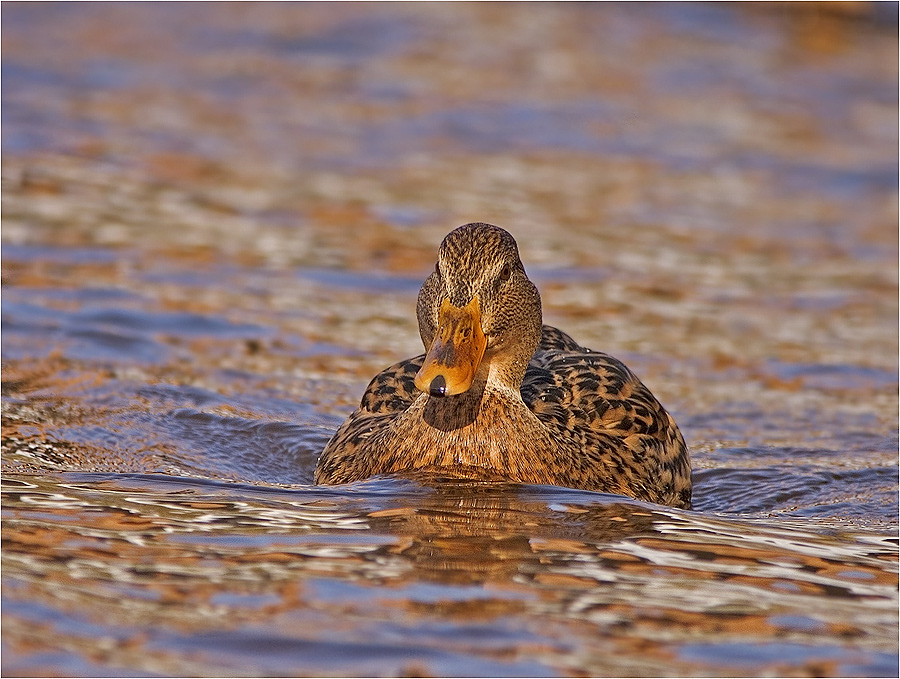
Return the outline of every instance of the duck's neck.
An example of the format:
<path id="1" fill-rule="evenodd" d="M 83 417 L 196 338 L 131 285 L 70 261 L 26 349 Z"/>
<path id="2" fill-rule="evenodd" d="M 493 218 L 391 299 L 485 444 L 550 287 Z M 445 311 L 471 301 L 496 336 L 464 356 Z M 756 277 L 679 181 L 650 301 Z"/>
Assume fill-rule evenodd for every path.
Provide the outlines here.
<path id="1" fill-rule="evenodd" d="M 433 465 L 461 463 L 503 469 L 498 460 L 517 450 L 524 453 L 523 448 L 546 448 L 548 434 L 540 422 L 525 404 L 519 391 L 476 381 L 469 390 L 456 396 L 439 397 L 422 395 L 396 423 L 395 433 L 404 433 L 393 440 L 392 446 L 398 451 L 411 452 L 416 450 L 415 456 Z"/>
<path id="2" fill-rule="evenodd" d="M 463 394 L 444 398 L 421 395 L 404 414 L 395 421 L 383 442 L 392 452 L 395 470 L 429 466 L 465 465 L 493 469 L 514 480 L 533 481 L 529 470 L 541 468 L 540 458 L 551 445 L 548 432 L 524 403 L 518 391 L 479 382 Z"/>
<path id="3" fill-rule="evenodd" d="M 469 390 L 459 395 L 444 397 L 429 396 L 425 402 L 422 411 L 422 418 L 430 427 L 443 432 L 449 432 L 464 428 L 475 423 L 486 402 L 490 401 L 497 397 L 492 389 L 488 390 L 486 383 L 476 381 Z"/>

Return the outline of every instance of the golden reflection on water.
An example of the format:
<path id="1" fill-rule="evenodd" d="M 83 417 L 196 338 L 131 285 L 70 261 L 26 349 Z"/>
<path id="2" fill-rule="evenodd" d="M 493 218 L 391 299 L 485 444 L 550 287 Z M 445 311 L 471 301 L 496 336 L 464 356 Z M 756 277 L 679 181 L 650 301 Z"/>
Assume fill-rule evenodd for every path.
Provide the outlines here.
<path id="1" fill-rule="evenodd" d="M 71 624 L 81 628 L 79 651 L 92 658 L 104 648 L 126 666 L 135 653 L 146 670 L 176 662 L 173 638 L 254 629 L 262 640 L 259 652 L 285 635 L 296 644 L 341 642 L 351 657 L 360 640 L 389 642 L 402 629 L 408 654 L 428 667 L 435 653 L 470 653 L 488 663 L 501 659 L 530 673 L 537 667 L 582 668 L 597 674 L 623 671 L 607 654 L 629 658 L 627 668 L 638 673 L 699 670 L 703 665 L 679 659 L 679 647 L 701 638 L 748 643 L 785 639 L 812 658 L 806 669 L 837 673 L 856 658 L 882 668 L 885 660 L 849 648 L 885 645 L 897 604 L 896 546 L 888 539 L 821 535 L 751 522 L 737 523 L 579 491 L 451 482 L 425 486 L 413 481 L 375 481 L 363 484 L 348 498 L 338 490 L 269 488 L 155 477 L 68 474 L 51 479 L 21 477 L 4 480 L 4 567 L 19 574 L 10 581 L 15 600 L 33 602 L 23 615 L 39 619 L 38 628 L 8 628 L 3 642 L 22 655 L 43 636 L 64 647 L 72 647 Z M 839 639 L 848 650 L 828 666 L 816 652 L 823 635 Z M 458 627 L 447 639 L 431 636 L 417 655 L 416 631 L 438 624 Z M 231 666 L 226 658 L 217 659 L 200 636 L 195 646 L 208 672 Z M 767 671 L 796 670 L 796 658 L 767 664 Z M 118 620 L 115 632 L 91 633 L 110 619 Z M 260 656 L 243 656 L 248 667 L 266 667 Z M 59 610 L 63 621 L 41 614 L 40 605 Z M 328 667 L 311 663 L 303 671 Z"/>

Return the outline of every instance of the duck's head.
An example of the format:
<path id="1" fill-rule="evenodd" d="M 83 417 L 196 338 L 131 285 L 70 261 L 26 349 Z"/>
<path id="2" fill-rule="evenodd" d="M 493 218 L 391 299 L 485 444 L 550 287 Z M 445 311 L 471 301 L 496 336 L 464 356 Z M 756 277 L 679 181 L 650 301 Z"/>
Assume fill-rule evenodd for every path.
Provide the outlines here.
<path id="1" fill-rule="evenodd" d="M 540 294 L 526 275 L 514 238 L 502 228 L 482 223 L 471 223 L 460 227 L 448 234 L 440 246 L 435 270 L 425 281 L 418 296 L 417 313 L 420 333 L 427 352 L 424 362 L 415 379 L 416 388 L 433 396 L 452 396 L 468 391 L 475 380 L 519 390 L 529 361 L 540 341 L 542 320 Z"/>

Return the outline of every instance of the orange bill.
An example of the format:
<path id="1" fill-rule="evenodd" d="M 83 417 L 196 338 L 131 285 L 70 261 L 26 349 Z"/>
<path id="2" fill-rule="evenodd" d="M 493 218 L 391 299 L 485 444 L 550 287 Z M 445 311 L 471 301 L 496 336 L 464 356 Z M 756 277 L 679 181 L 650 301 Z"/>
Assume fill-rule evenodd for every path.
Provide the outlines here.
<path id="1" fill-rule="evenodd" d="M 437 331 L 423 363 L 415 378 L 416 388 L 433 396 L 447 396 L 459 394 L 469 390 L 483 356 L 487 342 L 481 327 L 480 302 L 475 295 L 470 303 L 463 307 L 455 307 L 448 299 L 444 299 L 439 310 Z"/>

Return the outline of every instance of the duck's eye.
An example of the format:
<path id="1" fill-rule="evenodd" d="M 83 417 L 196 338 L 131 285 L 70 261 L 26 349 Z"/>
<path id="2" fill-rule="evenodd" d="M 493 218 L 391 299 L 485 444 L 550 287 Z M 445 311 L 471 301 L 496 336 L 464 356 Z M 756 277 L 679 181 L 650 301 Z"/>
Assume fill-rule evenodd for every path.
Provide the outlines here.
<path id="1" fill-rule="evenodd" d="M 500 272 L 499 277 L 500 282 L 504 282 L 508 281 L 510 277 L 512 272 L 511 268 L 509 264 L 505 264 Z"/>

